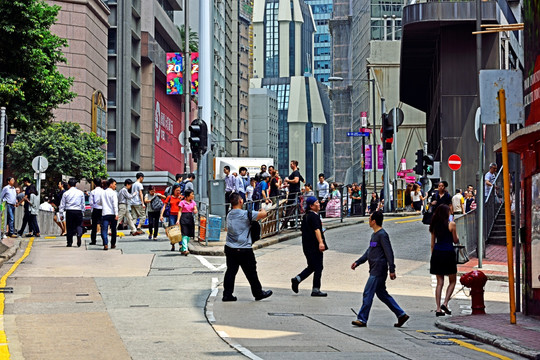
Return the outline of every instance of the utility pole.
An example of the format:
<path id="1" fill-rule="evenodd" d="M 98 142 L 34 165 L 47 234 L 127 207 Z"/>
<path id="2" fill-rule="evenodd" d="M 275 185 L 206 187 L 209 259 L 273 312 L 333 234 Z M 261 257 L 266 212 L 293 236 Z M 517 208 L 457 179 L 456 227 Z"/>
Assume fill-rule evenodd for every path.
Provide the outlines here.
<path id="1" fill-rule="evenodd" d="M 478 268 L 481 269 L 483 265 L 482 263 L 484 252 L 484 232 L 483 230 L 484 226 L 483 222 L 484 204 L 484 187 L 483 166 L 484 156 L 483 131 L 479 130 L 479 149 L 478 170 L 477 174 L 478 178 L 478 185 L 476 202 L 477 202 L 478 245 L 477 246 Z M 482 65 L 482 41 L 481 34 L 476 34 L 476 55 L 477 84 L 478 86 L 477 91 L 478 107 L 480 104 L 480 72 Z M 481 31 L 482 15 L 482 0 L 476 0 L 476 31 Z"/>
<path id="2" fill-rule="evenodd" d="M 378 150 L 376 146 L 376 113 L 375 108 L 376 104 L 375 99 L 375 78 L 368 80 L 371 82 L 373 95 L 372 102 L 372 118 L 373 122 L 372 126 L 373 130 L 372 135 L 372 149 L 371 154 L 372 158 L 372 167 L 374 182 L 374 192 L 377 193 L 377 176 L 378 156 Z M 368 77 L 370 73 L 368 70 Z M 375 153 L 377 156 L 374 156 Z M 375 162 L 373 159 L 376 159 Z"/>
<path id="3" fill-rule="evenodd" d="M 395 106 L 393 109 L 393 142 L 394 164 L 394 172 L 393 177 L 394 175 L 393 188 L 393 197 L 394 209 L 397 213 L 397 172 L 398 168 L 397 149 L 397 110 Z"/>
<path id="4" fill-rule="evenodd" d="M 4 186 L 3 185 L 3 177 L 4 157 L 5 140 L 6 118 L 6 108 L 1 106 L 0 111 L 0 187 Z"/>
<path id="5" fill-rule="evenodd" d="M 385 143 L 383 143 L 383 152 L 384 156 L 383 167 L 383 179 L 384 185 L 383 183 L 384 199 L 384 212 L 388 213 L 391 211 L 390 198 L 389 184 L 388 173 L 388 161 L 387 152 L 385 148 Z M 385 113 L 386 110 L 385 105 L 385 99 L 381 97 L 381 115 Z"/>
<path id="6" fill-rule="evenodd" d="M 184 56 L 185 60 L 184 79 L 185 110 L 184 141 L 184 173 L 190 173 L 189 152 L 189 147 L 188 142 L 189 137 L 188 130 L 190 122 L 190 110 L 191 88 L 191 60 L 189 44 L 190 38 L 189 15 L 189 0 L 184 0 L 184 23 L 185 33 Z"/>

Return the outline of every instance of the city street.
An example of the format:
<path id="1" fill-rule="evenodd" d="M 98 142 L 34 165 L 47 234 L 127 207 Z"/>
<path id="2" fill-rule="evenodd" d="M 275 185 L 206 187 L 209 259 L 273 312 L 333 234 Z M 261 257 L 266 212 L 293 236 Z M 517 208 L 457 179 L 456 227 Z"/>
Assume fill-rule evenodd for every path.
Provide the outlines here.
<path id="1" fill-rule="evenodd" d="M 356 328 L 350 324 L 361 304 L 361 295 L 368 273 L 368 265 L 364 264 L 354 271 L 349 267 L 366 249 L 372 231 L 366 223 L 329 230 L 326 235 L 330 249 L 326 252 L 321 290 L 329 292 L 327 298 L 311 298 L 311 277 L 301 284 L 299 295 L 290 290 L 290 279 L 306 266 L 299 238 L 256 250 L 259 275 L 264 289 L 274 290 L 274 296 L 259 302 L 253 301 L 246 278 L 239 272 L 235 292 L 238 302 L 223 304 L 221 283 L 225 268 L 225 257 L 182 256 L 173 252 L 163 235 L 158 242 L 148 241 L 144 236 L 120 238 L 119 249 L 105 252 L 98 247 L 65 248 L 64 239 L 36 239 L 30 254 L 7 280 L 7 287 L 13 288 L 13 294 L 5 294 L 4 326 L 11 355 L 13 359 L 177 359 L 244 358 L 239 352 L 255 359 L 343 359 L 347 358 L 408 359 L 454 358 L 489 359 L 494 357 L 518 359 L 516 355 L 435 328 L 433 281 L 428 271 L 429 237 L 426 227 L 415 217 L 388 218 L 384 225 L 391 238 L 396 258 L 396 281 L 387 281 L 388 291 L 411 317 L 402 329 L 393 328 L 395 317 L 379 300 L 375 298 L 367 328 Z M 507 285 L 501 282 L 489 282 L 486 288 L 486 310 L 491 313 L 507 311 Z M 449 304 L 455 314 L 468 313 L 470 300 L 457 285 L 455 298 Z M 1 268 L 2 276 L 24 252 L 24 248 Z"/>

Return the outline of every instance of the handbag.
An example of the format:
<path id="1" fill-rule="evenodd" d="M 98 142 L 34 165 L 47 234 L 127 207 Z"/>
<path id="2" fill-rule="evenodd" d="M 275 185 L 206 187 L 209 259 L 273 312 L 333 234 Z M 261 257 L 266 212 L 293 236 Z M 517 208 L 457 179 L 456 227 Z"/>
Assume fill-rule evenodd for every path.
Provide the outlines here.
<path id="1" fill-rule="evenodd" d="M 169 201 L 166 203 L 164 212 L 163 214 L 164 218 L 167 218 L 168 219 L 170 215 L 170 196 L 168 197 Z"/>
<path id="2" fill-rule="evenodd" d="M 422 223 L 426 225 L 430 225 L 431 224 L 432 216 L 433 216 L 432 207 L 431 207 L 426 211 L 424 212 L 422 220 Z"/>
<path id="3" fill-rule="evenodd" d="M 257 241 L 261 238 L 261 228 L 260 224 L 257 220 L 253 220 L 252 215 L 252 210 L 248 210 L 247 217 L 248 215 L 248 219 L 250 222 L 250 229 L 248 232 L 248 238 L 251 235 L 252 244 Z"/>
<path id="4" fill-rule="evenodd" d="M 454 249 L 456 256 L 456 263 L 459 264 L 464 264 L 468 262 L 469 260 L 468 254 L 464 245 L 460 245 L 458 242 L 458 244 L 454 244 Z"/>
<path id="5" fill-rule="evenodd" d="M 177 225 L 170 226 L 165 229 L 167 236 L 169 239 L 171 244 L 175 244 L 181 242 L 182 238 L 181 228 L 179 224 Z"/>

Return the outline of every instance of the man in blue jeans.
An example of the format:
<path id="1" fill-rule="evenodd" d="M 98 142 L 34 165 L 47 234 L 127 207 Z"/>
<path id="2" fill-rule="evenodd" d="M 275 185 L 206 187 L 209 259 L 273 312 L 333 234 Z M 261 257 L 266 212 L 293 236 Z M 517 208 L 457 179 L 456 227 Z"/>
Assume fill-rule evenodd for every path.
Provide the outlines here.
<path id="1" fill-rule="evenodd" d="M 403 311 L 392 297 L 388 294 L 385 284 L 388 272 L 390 270 L 390 280 L 396 279 L 394 259 L 393 252 L 388 234 L 382 227 L 383 219 L 383 212 L 377 211 L 370 216 L 369 224 L 373 231 L 369 246 L 364 255 L 354 262 L 351 266 L 353 270 L 358 266 L 368 261 L 370 275 L 365 287 L 363 295 L 363 303 L 356 320 L 352 321 L 352 324 L 359 327 L 366 327 L 373 300 L 375 294 L 397 316 L 398 322 L 393 325 L 400 328 L 410 317 Z"/>
<path id="2" fill-rule="evenodd" d="M 17 199 L 16 190 L 14 186 L 16 180 L 12 177 L 7 177 L 7 184 L 2 190 L 0 197 L 0 203 L 6 202 L 7 224 L 9 228 L 7 234 L 8 237 L 17 238 L 17 232 L 14 227 L 14 212 L 17 205 Z"/>

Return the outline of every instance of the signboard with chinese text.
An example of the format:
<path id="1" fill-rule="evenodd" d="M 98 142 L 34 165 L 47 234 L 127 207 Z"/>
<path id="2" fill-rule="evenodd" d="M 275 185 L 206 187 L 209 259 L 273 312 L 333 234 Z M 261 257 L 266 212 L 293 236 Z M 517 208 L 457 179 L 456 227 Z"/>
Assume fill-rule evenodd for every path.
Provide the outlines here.
<path id="1" fill-rule="evenodd" d="M 373 162 L 372 145 L 366 145 L 365 148 L 365 171 L 372 171 L 373 169 Z"/>
<path id="2" fill-rule="evenodd" d="M 178 95 L 183 93 L 183 58 L 181 53 L 166 53 L 166 63 L 167 69 L 166 74 L 167 84 L 166 91 L 167 95 Z"/>

